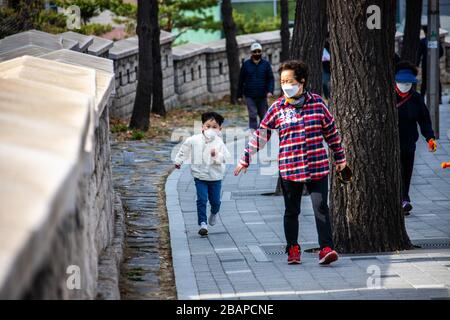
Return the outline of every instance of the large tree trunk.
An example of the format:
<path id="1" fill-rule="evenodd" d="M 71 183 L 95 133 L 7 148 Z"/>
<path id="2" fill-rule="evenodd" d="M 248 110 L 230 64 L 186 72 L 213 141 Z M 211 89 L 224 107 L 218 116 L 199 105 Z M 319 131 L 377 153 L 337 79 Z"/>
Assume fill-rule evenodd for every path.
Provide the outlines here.
<path id="1" fill-rule="evenodd" d="M 159 10 L 158 1 L 155 1 L 155 10 L 152 11 L 151 16 L 152 29 L 154 30 L 153 42 L 152 43 L 153 65 L 153 91 L 152 112 L 164 116 L 166 113 L 164 102 L 163 89 L 163 78 L 161 62 L 160 35 L 160 31 L 159 20 L 158 16 Z"/>
<path id="2" fill-rule="evenodd" d="M 289 11 L 288 0 L 282 0 L 280 1 L 281 13 L 281 25 L 280 30 L 281 42 L 281 46 L 280 61 L 283 62 L 289 59 L 290 54 L 289 52 L 290 48 L 289 43 L 290 45 L 289 19 Z"/>
<path id="3" fill-rule="evenodd" d="M 404 34 L 401 55 L 401 60 L 407 60 L 414 64 L 417 64 L 417 59 L 420 42 L 421 17 L 422 15 L 422 0 L 407 0 L 406 3 L 406 18 Z"/>
<path id="4" fill-rule="evenodd" d="M 221 6 L 221 11 L 223 22 L 223 28 L 226 40 L 226 49 L 229 72 L 230 90 L 230 101 L 233 105 L 237 103 L 237 96 L 239 77 L 240 68 L 239 55 L 239 50 L 236 38 L 236 26 L 233 19 L 232 12 L 232 6 L 230 0 L 223 0 Z"/>
<path id="5" fill-rule="evenodd" d="M 302 0 L 297 2 L 292 43 L 290 51 L 290 55 L 291 59 L 298 59 L 303 61 L 308 65 L 309 73 L 308 85 L 311 91 L 320 94 L 322 91 L 322 59 L 324 43 L 327 29 L 327 19 L 326 14 L 327 0 Z"/>
<path id="6" fill-rule="evenodd" d="M 157 0 L 138 0 L 137 35 L 138 33 L 139 51 L 138 58 L 139 62 L 138 75 L 138 81 L 133 111 L 130 123 L 130 128 L 141 129 L 139 130 L 147 131 L 150 124 L 150 114 L 152 98 L 153 84 L 152 85 L 153 77 L 153 56 L 152 43 L 154 30 L 152 29 L 151 18 L 151 13 L 155 8 L 155 4 Z"/>
<path id="7" fill-rule="evenodd" d="M 342 134 L 348 162 L 354 173 L 353 180 L 349 185 L 342 185 L 335 177 L 334 168 L 332 174 L 331 208 L 333 227 L 333 236 L 337 250 L 347 253 L 377 252 L 407 249 L 411 246 L 405 227 L 404 217 L 401 210 L 399 146 L 397 118 L 394 98 L 394 68 L 393 64 L 395 21 L 395 1 L 375 0 L 330 0 L 328 12 L 330 25 L 331 51 L 333 58 L 331 82 L 333 89 L 331 96 L 333 105 L 332 111 L 336 118 L 336 123 Z M 379 6 L 381 13 L 381 29 L 368 29 L 366 8 L 371 5 Z"/>

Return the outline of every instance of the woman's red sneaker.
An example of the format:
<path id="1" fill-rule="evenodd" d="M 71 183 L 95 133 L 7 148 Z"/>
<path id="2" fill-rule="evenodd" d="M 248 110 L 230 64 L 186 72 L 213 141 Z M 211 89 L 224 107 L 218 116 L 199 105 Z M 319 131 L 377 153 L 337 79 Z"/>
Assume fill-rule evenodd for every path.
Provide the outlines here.
<path id="1" fill-rule="evenodd" d="M 323 265 L 327 265 L 337 260 L 338 260 L 338 255 L 336 251 L 331 249 L 330 247 L 324 247 L 319 253 L 319 264 Z"/>
<path id="2" fill-rule="evenodd" d="M 300 256 L 301 256 L 300 249 L 299 245 L 293 245 L 289 248 L 288 257 L 288 264 L 299 264 L 301 263 Z"/>

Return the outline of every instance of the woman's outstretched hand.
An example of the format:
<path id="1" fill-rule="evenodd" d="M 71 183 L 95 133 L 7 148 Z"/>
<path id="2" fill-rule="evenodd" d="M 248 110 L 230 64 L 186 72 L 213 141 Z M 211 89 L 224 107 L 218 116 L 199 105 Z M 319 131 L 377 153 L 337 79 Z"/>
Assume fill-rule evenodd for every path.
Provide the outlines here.
<path id="1" fill-rule="evenodd" d="M 244 166 L 239 163 L 238 163 L 234 170 L 234 175 L 237 176 L 239 175 L 242 170 L 245 174 L 247 171 L 247 167 Z"/>
<path id="2" fill-rule="evenodd" d="M 346 166 L 347 165 L 346 162 L 342 162 L 344 163 L 336 164 L 336 170 L 339 172 L 343 170 Z"/>

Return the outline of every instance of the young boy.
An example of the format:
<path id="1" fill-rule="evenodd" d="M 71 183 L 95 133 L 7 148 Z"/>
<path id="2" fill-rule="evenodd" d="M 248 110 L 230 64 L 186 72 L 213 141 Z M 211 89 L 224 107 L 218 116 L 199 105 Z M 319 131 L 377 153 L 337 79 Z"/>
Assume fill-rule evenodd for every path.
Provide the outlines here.
<path id="1" fill-rule="evenodd" d="M 225 171 L 225 162 L 229 157 L 229 153 L 221 137 L 222 124 L 224 119 L 221 115 L 215 112 L 207 112 L 202 114 L 202 133 L 194 135 L 185 140 L 175 158 L 175 168 L 180 169 L 182 163 L 188 159 L 191 159 L 191 172 L 194 178 L 197 194 L 197 203 L 198 223 L 200 227 L 199 234 L 203 236 L 208 235 L 206 209 L 208 199 L 211 206 L 211 213 L 209 217 L 209 223 L 212 227 L 216 222 L 216 216 L 220 209 L 221 184 Z"/>

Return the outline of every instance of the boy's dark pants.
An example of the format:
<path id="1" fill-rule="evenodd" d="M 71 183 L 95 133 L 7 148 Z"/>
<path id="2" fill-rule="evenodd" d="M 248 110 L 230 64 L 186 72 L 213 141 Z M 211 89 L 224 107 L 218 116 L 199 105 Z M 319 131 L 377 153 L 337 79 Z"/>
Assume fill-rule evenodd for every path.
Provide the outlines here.
<path id="1" fill-rule="evenodd" d="M 415 150 L 401 150 L 400 153 L 401 166 L 402 186 L 402 200 L 410 202 L 411 201 L 409 195 L 410 184 L 413 172 L 415 154 Z"/>
<path id="2" fill-rule="evenodd" d="M 194 178 L 197 194 L 197 202 L 198 225 L 199 225 L 203 222 L 207 223 L 207 216 L 206 211 L 207 205 L 208 199 L 211 206 L 211 213 L 216 214 L 219 212 L 221 203 L 221 180 L 215 181 L 207 181 Z"/>
<path id="3" fill-rule="evenodd" d="M 322 179 L 305 183 L 281 179 L 281 185 L 283 192 L 285 205 L 284 228 L 287 245 L 287 249 L 292 245 L 298 244 L 298 238 L 299 224 L 298 217 L 300 212 L 302 192 L 305 184 L 311 196 L 320 248 L 328 247 L 333 248 L 332 234 L 329 213 L 329 209 L 327 204 L 328 200 L 328 175 Z"/>

